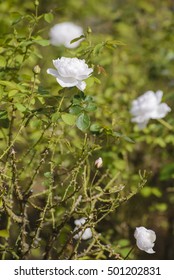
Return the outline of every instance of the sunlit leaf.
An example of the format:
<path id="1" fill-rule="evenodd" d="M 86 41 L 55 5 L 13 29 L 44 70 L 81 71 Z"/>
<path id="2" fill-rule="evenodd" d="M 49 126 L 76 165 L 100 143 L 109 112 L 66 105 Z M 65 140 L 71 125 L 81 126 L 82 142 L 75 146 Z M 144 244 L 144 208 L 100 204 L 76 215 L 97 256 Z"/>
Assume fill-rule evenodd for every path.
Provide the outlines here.
<path id="1" fill-rule="evenodd" d="M 89 128 L 90 124 L 90 120 L 89 116 L 85 113 L 82 113 L 82 115 L 81 113 L 77 119 L 76 124 L 79 129 L 83 131 L 84 131 Z"/>
<path id="2" fill-rule="evenodd" d="M 66 113 L 62 113 L 61 116 L 61 117 L 64 122 L 65 123 L 69 125 L 74 125 L 76 120 L 76 116 L 75 116 L 71 114 Z"/>
<path id="3" fill-rule="evenodd" d="M 8 238 L 9 237 L 9 233 L 5 228 L 4 230 L 0 230 L 0 237 Z"/>
<path id="4" fill-rule="evenodd" d="M 44 18 L 46 22 L 51 23 L 53 21 L 54 17 L 52 13 L 46 13 L 45 15 L 44 13 Z"/>

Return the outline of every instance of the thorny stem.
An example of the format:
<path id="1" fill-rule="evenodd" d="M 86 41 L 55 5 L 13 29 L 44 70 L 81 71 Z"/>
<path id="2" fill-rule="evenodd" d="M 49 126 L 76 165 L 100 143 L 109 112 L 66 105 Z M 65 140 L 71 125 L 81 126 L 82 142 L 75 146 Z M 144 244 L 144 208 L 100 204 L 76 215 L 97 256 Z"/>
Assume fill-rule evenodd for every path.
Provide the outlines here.
<path id="1" fill-rule="evenodd" d="M 124 260 L 126 260 L 134 249 L 136 248 L 133 246 L 125 257 Z"/>
<path id="2" fill-rule="evenodd" d="M 11 142 L 11 143 L 6 149 L 0 157 L 0 160 L 4 157 L 13 146 L 16 141 L 18 137 L 24 128 L 26 126 L 24 125 L 25 121 L 23 119 L 23 121 L 20 128 L 19 129 L 15 136 Z"/>
<path id="3" fill-rule="evenodd" d="M 12 143 L 13 130 L 14 123 L 15 117 L 15 109 L 13 104 L 12 103 L 12 108 L 11 119 L 9 127 L 8 140 L 8 147 L 10 147 L 7 152 L 6 162 L 4 170 L 4 174 L 5 173 L 7 172 L 5 171 L 7 167 L 8 161 L 9 156 L 11 155 L 11 164 L 12 174 L 11 183 L 11 187 L 9 195 L 11 207 L 12 209 L 13 201 L 13 197 L 12 199 L 13 194 L 14 182 L 16 180 L 15 177 L 14 167 L 15 165 L 12 150 L 10 155 L 10 149 L 14 146 L 10 144 Z M 12 221 L 10 216 L 8 216 L 7 228 L 7 232 L 9 232 L 11 225 Z M 8 236 L 5 240 L 5 246 L 8 245 L 8 240 L 9 240 Z M 4 251 L 2 257 L 2 259 L 5 259 L 6 251 Z"/>

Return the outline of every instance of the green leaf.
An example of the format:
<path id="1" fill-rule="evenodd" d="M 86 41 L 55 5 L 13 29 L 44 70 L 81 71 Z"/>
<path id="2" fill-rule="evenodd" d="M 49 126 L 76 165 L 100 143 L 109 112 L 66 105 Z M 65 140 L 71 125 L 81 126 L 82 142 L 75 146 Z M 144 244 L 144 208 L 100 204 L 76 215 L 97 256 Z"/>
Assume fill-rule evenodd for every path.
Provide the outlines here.
<path id="1" fill-rule="evenodd" d="M 8 115 L 6 111 L 5 110 L 1 110 L 0 113 L 0 119 L 4 119 L 8 118 Z"/>
<path id="2" fill-rule="evenodd" d="M 44 177 L 49 178 L 52 176 L 51 172 L 45 172 L 44 175 Z"/>
<path id="3" fill-rule="evenodd" d="M 43 46 L 47 46 L 50 45 L 50 41 L 45 39 L 41 39 L 43 38 L 39 36 L 32 41 L 39 45 Z"/>
<path id="4" fill-rule="evenodd" d="M 99 124 L 95 123 L 90 126 L 90 131 L 94 133 L 100 133 L 102 130 L 102 128 Z"/>
<path id="5" fill-rule="evenodd" d="M 77 96 L 75 96 L 72 101 L 73 105 L 77 105 L 81 103 L 81 99 Z"/>
<path id="6" fill-rule="evenodd" d="M 89 102 L 93 101 L 93 98 L 92 97 L 88 95 L 88 96 L 85 97 L 85 101 Z"/>
<path id="7" fill-rule="evenodd" d="M 116 40 L 108 40 L 107 42 L 106 40 L 106 45 L 112 45 L 114 47 L 119 46 L 117 45 L 125 46 L 126 44 L 120 41 Z"/>
<path id="8" fill-rule="evenodd" d="M 134 145 L 135 141 L 134 140 L 127 136 L 123 135 L 123 137 L 122 135 L 123 139 L 130 143 L 133 143 Z"/>
<path id="9" fill-rule="evenodd" d="M 130 243 L 131 242 L 127 239 L 120 239 L 119 242 L 119 246 L 124 247 L 129 245 Z"/>
<path id="10" fill-rule="evenodd" d="M 71 44 L 80 40 L 81 39 L 85 38 L 84 34 L 83 36 L 82 34 L 81 36 L 74 39 L 70 41 L 70 45 Z"/>
<path id="11" fill-rule="evenodd" d="M 172 163 L 166 164 L 165 163 L 165 167 L 164 165 L 161 171 L 160 178 L 160 180 L 168 180 L 170 178 L 174 178 L 174 163 L 170 162 Z"/>
<path id="12" fill-rule="evenodd" d="M 9 237 L 9 233 L 5 228 L 4 230 L 0 230 L 0 237 L 8 238 Z"/>
<path id="13" fill-rule="evenodd" d="M 13 97 L 16 96 L 16 95 L 19 91 L 15 89 L 10 90 L 8 91 L 8 95 L 9 97 Z"/>
<path id="14" fill-rule="evenodd" d="M 147 197 L 151 196 L 152 192 L 152 188 L 147 186 L 145 187 L 141 190 L 141 194 L 143 197 Z"/>
<path id="15" fill-rule="evenodd" d="M 79 115 L 83 110 L 83 108 L 77 105 L 70 107 L 69 112 L 71 114 L 75 115 Z"/>
<path id="16" fill-rule="evenodd" d="M 52 13 L 48 13 L 44 14 L 44 19 L 46 22 L 51 23 L 53 21 L 54 17 Z"/>
<path id="17" fill-rule="evenodd" d="M 154 205 L 155 209 L 156 209 L 161 212 L 162 212 L 166 211 L 168 207 L 166 203 L 158 203 Z"/>
<path id="18" fill-rule="evenodd" d="M 101 84 L 101 83 L 100 79 L 99 79 L 95 77 L 94 76 L 94 80 L 97 84 Z"/>
<path id="19" fill-rule="evenodd" d="M 9 127 L 9 119 L 2 119 L 4 120 L 0 120 L 0 127 L 7 128 Z"/>
<path id="20" fill-rule="evenodd" d="M 6 65 L 6 60 L 4 56 L 0 55 L 0 67 L 5 67 Z"/>
<path id="21" fill-rule="evenodd" d="M 104 43 L 100 43 L 96 45 L 93 50 L 93 54 L 95 55 L 99 55 L 104 46 Z"/>
<path id="22" fill-rule="evenodd" d="M 96 104 L 91 102 L 92 103 L 90 103 L 85 107 L 85 111 L 91 112 L 89 111 L 95 111 L 97 107 Z"/>
<path id="23" fill-rule="evenodd" d="M 41 40 L 37 40 L 34 42 L 42 46 L 46 46 L 50 45 L 50 41 L 48 40 L 43 39 Z"/>
<path id="24" fill-rule="evenodd" d="M 73 105 L 77 105 L 80 104 L 83 100 L 84 102 L 85 96 L 86 95 L 82 92 L 78 93 L 80 94 L 74 96 L 72 101 Z"/>
<path id="25" fill-rule="evenodd" d="M 93 76 L 89 77 L 86 81 L 87 87 L 89 88 L 93 86 L 95 81 Z"/>
<path id="26" fill-rule="evenodd" d="M 134 143 L 136 142 L 129 137 L 118 132 L 113 132 L 113 136 L 115 136 L 121 138 L 122 138 L 128 142 L 133 143 Z"/>
<path id="27" fill-rule="evenodd" d="M 148 1 L 139 1 L 140 3 L 139 4 L 140 8 L 144 10 L 149 13 L 153 13 L 155 8 L 155 6 L 151 3 L 146 2 Z"/>
<path id="28" fill-rule="evenodd" d="M 90 124 L 90 120 L 89 116 L 85 113 L 82 113 L 77 119 L 76 124 L 79 129 L 83 131 L 84 131 L 89 128 Z"/>
<path id="29" fill-rule="evenodd" d="M 15 106 L 16 107 L 18 111 L 23 112 L 27 111 L 26 110 L 26 107 L 24 106 L 20 103 L 16 103 Z"/>
<path id="30" fill-rule="evenodd" d="M 101 193 L 103 193 L 104 192 L 102 188 L 100 186 L 96 186 L 95 189 L 96 190 L 100 192 Z"/>
<path id="31" fill-rule="evenodd" d="M 69 125 L 74 125 L 76 120 L 76 116 L 70 115 L 72 114 L 64 113 L 60 115 L 62 116 L 61 117 L 63 121 L 63 122 Z"/>
<path id="32" fill-rule="evenodd" d="M 6 81 L 0 80 L 0 85 L 6 86 L 11 89 L 16 89 L 23 92 L 25 89 L 21 86 L 20 85 L 15 83 L 16 82 L 11 81 L 13 82 L 9 81 Z"/>
<path id="33" fill-rule="evenodd" d="M 10 17 L 12 21 L 12 25 L 14 25 L 18 23 L 20 21 L 21 21 L 23 16 L 19 13 L 17 12 L 11 12 L 10 15 Z"/>
<path id="34" fill-rule="evenodd" d="M 49 91 L 43 87 L 42 86 L 38 86 L 38 93 L 42 95 L 49 95 Z"/>
<path id="35" fill-rule="evenodd" d="M 162 197 L 162 192 L 157 188 L 152 188 L 152 192 L 154 196 L 155 195 L 157 197 Z"/>
<path id="36" fill-rule="evenodd" d="M 57 112 L 53 113 L 51 118 L 53 122 L 57 122 L 60 118 L 61 115 L 60 112 Z"/>
<path id="37" fill-rule="evenodd" d="M 5 110 L 1 110 L 0 113 L 0 127 L 7 128 L 9 127 L 9 121 L 7 112 Z"/>

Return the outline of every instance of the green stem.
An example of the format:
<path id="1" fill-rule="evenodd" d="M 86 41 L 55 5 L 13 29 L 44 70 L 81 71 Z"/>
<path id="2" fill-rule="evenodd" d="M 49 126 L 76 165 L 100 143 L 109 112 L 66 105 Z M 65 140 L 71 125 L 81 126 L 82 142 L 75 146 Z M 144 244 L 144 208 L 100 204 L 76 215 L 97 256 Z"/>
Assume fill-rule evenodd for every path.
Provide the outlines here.
<path id="1" fill-rule="evenodd" d="M 124 259 L 125 261 L 134 249 L 136 247 L 133 246 L 125 257 Z"/>
<path id="2" fill-rule="evenodd" d="M 164 120 L 162 119 L 157 119 L 157 121 L 170 130 L 173 130 L 174 128 L 168 123 Z"/>
<path id="3" fill-rule="evenodd" d="M 24 127 L 23 123 L 25 122 L 23 122 L 20 128 L 14 138 L 12 142 L 11 140 L 11 143 L 0 157 L 0 161 L 6 154 L 7 152 L 8 154 L 8 152 L 14 144 L 19 135 L 23 129 Z"/>

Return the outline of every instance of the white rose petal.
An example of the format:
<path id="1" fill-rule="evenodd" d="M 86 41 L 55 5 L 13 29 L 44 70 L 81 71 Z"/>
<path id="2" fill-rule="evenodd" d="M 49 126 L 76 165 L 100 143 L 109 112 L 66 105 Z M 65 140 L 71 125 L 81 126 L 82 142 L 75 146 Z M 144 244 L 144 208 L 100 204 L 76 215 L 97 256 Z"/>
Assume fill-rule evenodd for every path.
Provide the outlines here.
<path id="1" fill-rule="evenodd" d="M 84 224 L 85 224 L 86 220 L 86 218 L 80 218 L 82 219 L 78 219 L 74 221 L 74 223 L 75 225 L 80 227 L 81 226 Z"/>
<path id="2" fill-rule="evenodd" d="M 88 66 L 85 62 L 85 60 L 82 60 L 77 58 L 73 58 L 61 57 L 60 59 L 58 58 L 57 60 L 53 60 L 53 65 L 55 66 L 56 70 L 51 68 L 47 69 L 47 73 L 55 77 L 58 83 L 63 87 L 71 87 L 76 86 L 79 90 L 84 91 L 86 87 L 86 83 L 83 80 L 89 77 L 93 71 L 93 69 L 88 67 Z"/>
<path id="3" fill-rule="evenodd" d="M 86 228 L 85 230 L 80 231 L 76 234 L 75 234 L 73 238 L 76 239 L 82 238 L 80 239 L 85 240 L 86 240 L 91 238 L 92 236 L 92 232 L 90 228 Z M 78 221 L 78 219 L 74 221 L 74 223 L 76 226 L 74 230 L 75 231 L 76 231 L 85 224 L 86 220 L 86 218 L 83 218 L 79 219 Z"/>
<path id="4" fill-rule="evenodd" d="M 153 248 L 155 244 L 154 243 L 156 239 L 156 235 L 154 231 L 152 230 L 147 229 L 144 227 L 137 227 L 134 233 L 134 238 L 135 236 L 137 246 L 139 249 L 144 251 L 150 254 L 155 253 L 155 251 L 151 248 Z"/>
<path id="5" fill-rule="evenodd" d="M 167 113 L 171 111 L 171 108 L 165 103 L 160 103 L 163 95 L 163 92 L 159 90 L 155 93 L 152 91 L 148 91 L 138 98 L 132 102 L 132 106 L 130 112 L 133 116 L 132 121 L 133 122 L 137 123 L 139 128 L 142 129 L 145 127 L 150 119 L 160 119 L 166 116 Z"/>
<path id="6" fill-rule="evenodd" d="M 68 48 L 75 48 L 79 45 L 82 40 L 81 39 L 71 44 L 70 42 L 74 39 L 80 37 L 82 34 L 83 36 L 83 28 L 71 22 L 65 22 L 54 25 L 50 30 L 50 34 L 49 32 L 50 40 L 51 44 L 55 46 L 63 45 Z"/>
<path id="7" fill-rule="evenodd" d="M 84 240 L 90 239 L 92 236 L 92 232 L 90 228 L 86 228 L 84 232 L 83 233 L 81 238 Z"/>

